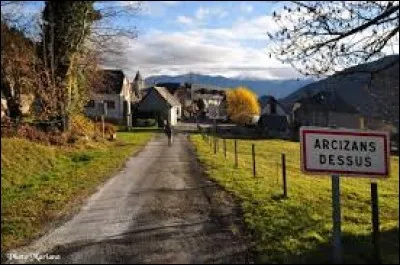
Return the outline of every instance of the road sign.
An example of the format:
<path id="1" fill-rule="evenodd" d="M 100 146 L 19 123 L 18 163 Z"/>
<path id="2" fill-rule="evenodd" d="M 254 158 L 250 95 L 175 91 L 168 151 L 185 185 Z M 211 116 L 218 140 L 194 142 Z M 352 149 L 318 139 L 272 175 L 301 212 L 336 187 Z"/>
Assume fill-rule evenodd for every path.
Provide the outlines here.
<path id="1" fill-rule="evenodd" d="M 306 173 L 323 174 L 341 174 L 346 175 L 376 177 L 386 177 L 389 175 L 390 163 L 390 149 L 389 145 L 390 141 L 388 132 L 342 129 L 337 129 L 313 127 L 301 127 L 300 132 L 301 154 L 301 161 L 302 171 Z"/>
<path id="2" fill-rule="evenodd" d="M 217 105 L 209 105 L 208 110 L 209 114 L 209 118 L 212 119 L 217 119 L 219 115 L 219 110 Z"/>

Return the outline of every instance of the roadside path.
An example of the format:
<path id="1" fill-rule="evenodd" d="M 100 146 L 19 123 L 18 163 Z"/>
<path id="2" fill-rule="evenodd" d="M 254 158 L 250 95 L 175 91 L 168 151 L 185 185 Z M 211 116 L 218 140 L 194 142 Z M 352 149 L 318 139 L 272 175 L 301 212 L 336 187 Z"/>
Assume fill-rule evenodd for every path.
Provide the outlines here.
<path id="1" fill-rule="evenodd" d="M 44 253 L 60 255 L 61 260 L 54 260 L 55 263 L 212 263 L 248 263 L 250 258 L 248 249 L 249 241 L 243 234 L 239 211 L 228 194 L 222 191 L 205 177 L 186 135 L 178 134 L 174 139 L 173 145 L 168 148 L 166 136 L 157 136 L 138 154 L 127 161 L 125 168 L 113 177 L 98 190 L 72 219 L 44 236 L 29 246 L 18 251 L 18 253 Z M 41 263 L 50 263 L 49 259 Z"/>

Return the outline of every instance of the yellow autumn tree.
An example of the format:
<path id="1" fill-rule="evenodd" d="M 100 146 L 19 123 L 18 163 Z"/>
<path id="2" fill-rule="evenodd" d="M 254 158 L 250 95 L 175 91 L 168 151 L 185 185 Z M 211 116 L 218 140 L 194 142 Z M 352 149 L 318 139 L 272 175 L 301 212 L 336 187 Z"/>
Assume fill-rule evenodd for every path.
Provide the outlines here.
<path id="1" fill-rule="evenodd" d="M 232 90 L 228 90 L 226 94 L 227 98 L 227 112 L 230 117 L 232 121 L 238 124 L 248 124 L 252 121 L 252 117 L 260 114 L 260 107 L 258 101 L 257 96 L 254 92 L 247 88 L 243 87 L 239 87 Z"/>

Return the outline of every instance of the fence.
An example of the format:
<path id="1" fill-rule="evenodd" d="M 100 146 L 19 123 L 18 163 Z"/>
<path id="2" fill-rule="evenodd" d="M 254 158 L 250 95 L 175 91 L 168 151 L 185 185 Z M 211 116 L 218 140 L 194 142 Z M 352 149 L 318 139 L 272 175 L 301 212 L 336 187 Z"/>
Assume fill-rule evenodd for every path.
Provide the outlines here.
<path id="1" fill-rule="evenodd" d="M 279 208 L 279 204 L 284 208 L 291 204 L 298 204 L 303 213 L 297 218 L 301 219 L 306 217 L 312 220 L 311 216 L 318 216 L 327 223 L 331 223 L 332 218 L 331 201 L 331 179 L 327 176 L 316 176 L 304 175 L 300 168 L 300 158 L 299 143 L 280 140 L 246 140 L 214 138 L 210 135 L 202 134 L 202 140 L 196 144 L 202 161 L 205 165 L 211 178 L 215 179 L 227 189 L 233 191 L 243 199 L 254 204 L 269 207 L 273 204 Z M 371 217 L 373 212 L 377 213 L 377 200 L 371 202 L 371 198 L 377 196 L 369 179 L 351 178 L 341 178 L 341 187 L 343 231 L 348 232 L 372 231 Z M 391 175 L 388 180 L 379 182 L 379 203 L 383 205 L 380 215 L 382 227 L 398 222 L 399 187 L 398 164 L 398 157 L 393 157 Z M 374 235 L 374 239 L 369 239 L 377 244 L 379 236 Z M 379 227 L 375 218 L 373 222 L 375 228 Z M 329 229 L 325 232 L 321 229 L 321 233 L 331 233 Z M 375 256 L 378 251 L 375 246 Z M 379 256 L 374 260 L 380 260 Z M 271 220 L 266 217 L 259 217 Z"/>
<path id="2" fill-rule="evenodd" d="M 257 144 L 245 140 L 214 138 L 203 133 L 202 137 L 209 147 L 209 152 L 215 155 L 219 156 L 222 154 L 226 173 L 231 170 L 230 174 L 235 174 L 235 171 L 249 171 L 246 173 L 251 173 L 251 176 L 258 181 L 263 180 L 267 177 L 271 177 L 273 175 L 275 178 L 275 184 L 281 185 L 281 188 L 283 197 L 288 197 L 287 184 L 287 175 L 289 171 L 300 170 L 300 168 L 294 166 L 292 162 L 287 166 L 286 154 L 283 153 L 278 155 L 274 152 L 270 152 L 257 148 Z"/>

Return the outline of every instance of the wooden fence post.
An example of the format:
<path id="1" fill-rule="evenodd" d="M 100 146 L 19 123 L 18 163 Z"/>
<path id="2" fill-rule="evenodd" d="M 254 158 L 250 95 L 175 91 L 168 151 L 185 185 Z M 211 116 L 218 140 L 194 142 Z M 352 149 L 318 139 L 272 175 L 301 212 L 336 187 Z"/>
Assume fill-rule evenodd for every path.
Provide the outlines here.
<path id="1" fill-rule="evenodd" d="M 282 164 L 282 171 L 283 181 L 283 185 L 284 197 L 287 198 L 287 187 L 286 170 L 286 165 L 285 154 L 283 153 L 281 154 Z"/>
<path id="2" fill-rule="evenodd" d="M 105 126 L 104 115 L 101 115 L 102 130 L 102 137 L 104 140 L 105 136 Z"/>
<path id="3" fill-rule="evenodd" d="M 235 167 L 238 168 L 238 162 L 237 147 L 237 141 L 235 138 L 234 142 L 234 146 L 235 160 Z"/>
<path id="4" fill-rule="evenodd" d="M 253 170 L 253 177 L 256 177 L 256 168 L 255 153 L 255 146 L 253 142 L 252 147 L 252 154 Z"/>
<path id="5" fill-rule="evenodd" d="M 224 155 L 225 159 L 226 157 L 226 140 L 224 137 L 223 141 Z"/>

